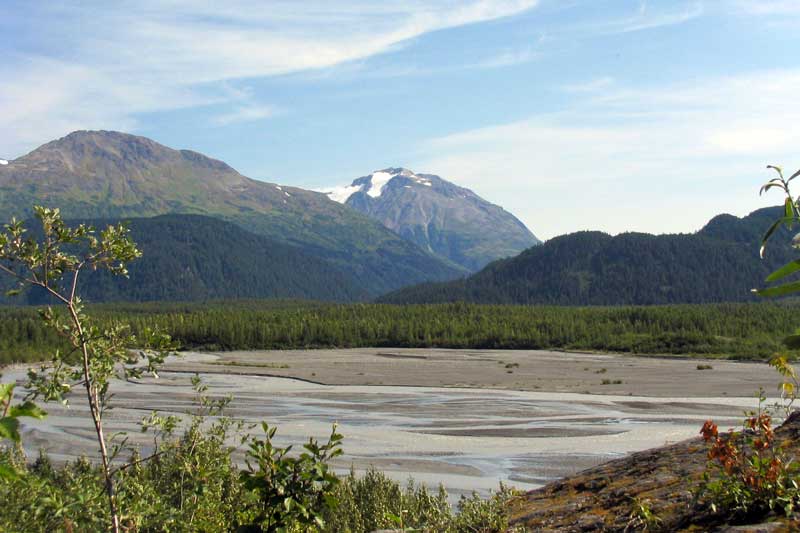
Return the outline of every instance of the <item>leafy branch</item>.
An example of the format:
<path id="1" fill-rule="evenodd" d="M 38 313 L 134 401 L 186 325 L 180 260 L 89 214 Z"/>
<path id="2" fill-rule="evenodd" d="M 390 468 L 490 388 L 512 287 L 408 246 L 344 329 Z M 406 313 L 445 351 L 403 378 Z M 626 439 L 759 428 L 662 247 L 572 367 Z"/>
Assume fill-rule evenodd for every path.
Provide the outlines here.
<path id="1" fill-rule="evenodd" d="M 16 294 L 30 287 L 40 288 L 66 311 L 65 317 L 50 305 L 39 313 L 46 324 L 67 340 L 71 348 L 66 354 L 56 351 L 49 363 L 29 372 L 27 385 L 33 398 L 68 403 L 68 395 L 77 387 L 83 388 L 98 443 L 113 531 L 119 533 L 120 523 L 114 477 L 116 471 L 110 466 L 121 446 L 116 445 L 110 450 L 111 439 L 105 436 L 103 420 L 112 396 L 109 390 L 112 379 L 135 379 L 147 373 L 157 377 L 157 369 L 174 347 L 169 337 L 148 329 L 136 338 L 127 326 L 114 324 L 104 329 L 97 327 L 84 312 L 84 308 L 77 291 L 81 273 L 85 271 L 108 270 L 112 275 L 128 276 L 127 264 L 142 256 L 124 224 L 111 225 L 100 231 L 83 223 L 71 228 L 63 220 L 59 210 L 36 206 L 33 213 L 41 228 L 41 239 L 31 237 L 23 223 L 14 219 L 0 233 L 0 271 L 16 279 L 19 287 L 10 293 Z"/>

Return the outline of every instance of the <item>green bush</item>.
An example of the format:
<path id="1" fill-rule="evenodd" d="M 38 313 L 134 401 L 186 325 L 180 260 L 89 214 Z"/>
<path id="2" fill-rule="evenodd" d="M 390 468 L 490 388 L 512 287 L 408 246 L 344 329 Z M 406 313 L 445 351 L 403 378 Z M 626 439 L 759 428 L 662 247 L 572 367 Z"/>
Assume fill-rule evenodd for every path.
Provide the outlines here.
<path id="1" fill-rule="evenodd" d="M 326 532 L 335 533 L 368 533 L 381 529 L 400 529 L 433 533 L 488 533 L 508 530 L 507 507 L 516 492 L 501 485 L 500 490 L 486 499 L 474 493 L 470 497 L 462 496 L 455 511 L 449 504 L 447 492 L 442 485 L 436 493 L 410 480 L 405 488 L 381 472 L 371 470 L 359 477 L 352 472 L 340 482 L 334 493 L 337 506 L 328 510 L 325 516 Z"/>
<path id="2" fill-rule="evenodd" d="M 286 490 L 264 491 L 265 485 L 278 489 L 288 478 L 279 474 L 280 484 L 262 477 L 253 478 L 232 459 L 234 448 L 227 444 L 232 436 L 228 422 L 218 422 L 208 427 L 192 424 L 181 437 L 163 442 L 158 454 L 149 460 L 137 462 L 137 456 L 121 474 L 118 501 L 122 510 L 121 526 L 130 531 L 153 533 L 159 532 L 282 531 L 289 533 L 367 533 L 382 528 L 441 533 L 489 533 L 506 531 L 508 527 L 507 507 L 516 492 L 504 487 L 485 500 L 476 494 L 462 498 L 455 510 L 449 505 L 445 488 L 433 492 L 411 480 L 405 488 L 376 470 L 359 477 L 353 473 L 325 486 L 313 484 Z M 58 532 L 103 531 L 109 522 L 109 509 L 103 493 L 104 477 L 101 469 L 84 458 L 55 467 L 45 454 L 28 464 L 18 449 L 7 448 L 0 451 L 0 460 L 13 462 L 22 475 L 0 481 L 0 531 Z M 326 461 L 320 460 L 298 460 L 308 479 L 325 471 Z M 290 497 L 313 512 L 306 514 L 285 502 Z M 272 528 L 264 521 L 267 514 L 273 518 Z M 247 479 L 259 479 L 259 484 L 248 483 Z M 272 494 L 276 499 L 266 500 L 264 494 Z M 292 470 L 285 464 L 276 470 Z"/>

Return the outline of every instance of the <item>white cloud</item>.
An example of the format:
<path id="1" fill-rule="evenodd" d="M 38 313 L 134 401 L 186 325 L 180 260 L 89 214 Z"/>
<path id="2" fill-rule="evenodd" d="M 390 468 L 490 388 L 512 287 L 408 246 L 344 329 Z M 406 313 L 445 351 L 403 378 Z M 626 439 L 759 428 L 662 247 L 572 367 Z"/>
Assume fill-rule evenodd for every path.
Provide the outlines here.
<path id="1" fill-rule="evenodd" d="M 701 83 L 637 89 L 609 88 L 599 94 L 592 92 L 566 112 L 534 116 L 518 122 L 457 133 L 430 141 L 423 149 L 423 158 L 416 168 L 426 168 L 459 181 L 516 213 L 535 231 L 546 237 L 580 229 L 663 231 L 694 231 L 717 212 L 745 213 L 776 198 L 758 199 L 755 194 L 766 163 L 800 165 L 800 130 L 793 127 L 800 119 L 796 96 L 800 90 L 800 70 L 786 70 L 707 80 Z"/>
<path id="2" fill-rule="evenodd" d="M 384 0 L 380 2 L 353 0 L 345 2 L 277 0 L 266 3 L 255 0 L 205 1 L 173 0 L 131 0 L 112 3 L 91 1 L 65 6 L 54 3 L 23 3 L 17 21 L 29 20 L 27 28 L 15 27 L 16 32 L 35 34 L 36 52 L 7 48 L 13 44 L 0 45 L 7 71 L 15 74 L 0 78 L 0 151 L 13 155 L 75 128 L 134 129 L 137 114 L 200 105 L 227 104 L 230 110 L 217 116 L 217 123 L 268 118 L 273 111 L 268 105 L 237 97 L 228 86 L 244 80 L 330 67 L 380 54 L 429 32 L 515 15 L 535 6 L 538 0 Z"/>

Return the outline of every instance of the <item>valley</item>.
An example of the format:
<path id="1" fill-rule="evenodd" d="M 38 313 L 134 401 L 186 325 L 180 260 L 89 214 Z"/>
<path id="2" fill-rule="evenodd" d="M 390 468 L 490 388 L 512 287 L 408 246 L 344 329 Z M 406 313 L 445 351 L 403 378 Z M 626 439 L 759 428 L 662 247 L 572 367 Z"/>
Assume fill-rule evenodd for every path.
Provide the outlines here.
<path id="1" fill-rule="evenodd" d="M 530 0 L 393 0 L 53 2 L 6 1 L 0 13 L 0 286 L 0 533 L 667 533 L 740 533 L 800 531 L 800 184 L 797 44 L 800 0 L 644 0 L 621 2 Z"/>
<path id="2" fill-rule="evenodd" d="M 226 414 L 253 423 L 265 420 L 279 427 L 277 443 L 300 443 L 309 436 L 324 437 L 333 422 L 339 422 L 346 454 L 335 462 L 336 469 L 344 474 L 352 467 L 361 472 L 373 467 L 404 483 L 410 477 L 431 487 L 443 482 L 453 496 L 476 490 L 485 495 L 502 481 L 525 490 L 632 452 L 671 443 L 695 436 L 703 422 L 711 416 L 722 425 L 736 426 L 743 410 L 754 408 L 757 387 L 774 387 L 774 371 L 764 364 L 712 361 L 713 370 L 697 370 L 697 361 L 590 354 L 528 351 L 343 349 L 337 350 L 210 353 L 188 353 L 168 361 L 158 380 L 146 379 L 138 383 L 114 382 L 117 407 L 106 418 L 111 431 L 124 431 L 146 451 L 152 437 L 138 432 L 138 422 L 152 411 L 180 415 L 195 409 L 189 377 L 198 372 L 216 398 L 229 394 L 234 398 Z M 78 402 L 68 411 L 51 404 L 48 419 L 25 424 L 24 441 L 31 454 L 42 448 L 56 461 L 92 453 L 94 443 L 84 409 Z M 602 386 L 604 375 L 623 381 L 622 385 Z M 18 370 L 6 373 L 6 378 L 21 378 Z M 514 365 L 515 376 L 506 373 L 508 364 Z"/>

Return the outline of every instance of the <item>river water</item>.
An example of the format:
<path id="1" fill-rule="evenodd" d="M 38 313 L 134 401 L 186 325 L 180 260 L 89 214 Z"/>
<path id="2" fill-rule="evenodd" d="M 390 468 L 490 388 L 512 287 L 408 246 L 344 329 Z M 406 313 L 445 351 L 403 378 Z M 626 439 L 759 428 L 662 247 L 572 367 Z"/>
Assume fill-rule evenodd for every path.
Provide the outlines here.
<path id="1" fill-rule="evenodd" d="M 254 423 L 264 421 L 277 426 L 279 444 L 302 444 L 310 435 L 322 439 L 328 436 L 331 424 L 337 422 L 344 437 L 344 454 L 335 465 L 343 473 L 352 467 L 359 471 L 374 467 L 403 482 L 410 477 L 433 487 L 443 482 L 453 496 L 475 490 L 484 494 L 504 482 L 525 490 L 624 454 L 696 436 L 705 419 L 714 418 L 722 427 L 735 426 L 743 410 L 755 407 L 753 398 L 673 398 L 455 388 L 379 386 L 329 386 L 287 378 L 207 373 L 202 375 L 214 395 L 235 397 L 226 414 Z M 184 414 L 195 407 L 189 372 L 164 372 L 158 380 L 146 379 L 138 383 L 114 382 L 114 409 L 108 413 L 107 432 L 123 431 L 147 450 L 150 437 L 137 431 L 140 419 L 156 409 L 164 414 Z M 75 397 L 69 408 L 51 404 L 44 406 L 50 414 L 45 421 L 24 422 L 24 442 L 30 454 L 42 448 L 57 460 L 96 455 L 92 427 L 79 395 Z M 24 378 L 23 369 L 12 369 L 3 380 Z"/>

